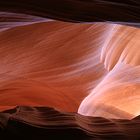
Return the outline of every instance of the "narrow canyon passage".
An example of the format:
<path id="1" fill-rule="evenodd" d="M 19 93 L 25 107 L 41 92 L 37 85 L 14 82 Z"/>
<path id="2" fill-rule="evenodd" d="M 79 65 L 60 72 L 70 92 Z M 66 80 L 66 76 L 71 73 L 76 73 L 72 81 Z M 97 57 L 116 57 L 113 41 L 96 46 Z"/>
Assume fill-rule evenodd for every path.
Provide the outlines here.
<path id="1" fill-rule="evenodd" d="M 58 139 L 83 140 L 107 140 L 111 139 L 122 140 L 140 140 L 140 122 L 140 0 L 53 0 L 0 0 L 0 139 L 41 139 L 54 140 Z"/>

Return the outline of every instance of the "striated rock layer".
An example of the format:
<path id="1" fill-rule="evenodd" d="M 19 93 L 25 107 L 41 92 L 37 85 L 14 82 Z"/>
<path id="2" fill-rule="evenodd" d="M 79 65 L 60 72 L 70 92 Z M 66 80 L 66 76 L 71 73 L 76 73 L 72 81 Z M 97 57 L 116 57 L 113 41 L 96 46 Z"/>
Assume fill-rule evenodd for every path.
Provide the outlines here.
<path id="1" fill-rule="evenodd" d="M 30 15 L 34 15 L 47 18 L 56 19 L 65 21 L 76 22 L 103 22 L 116 23 L 139 27 L 140 25 L 140 1 L 138 0 L 87 0 L 39 0 L 41 1 L 35 0 L 5 0 L 1 0 L 0 3 L 0 11 L 2 11 L 28 14 Z"/>
<path id="2" fill-rule="evenodd" d="M 140 139 L 140 134 L 139 136 L 140 129 L 139 124 L 140 126 L 140 117 L 135 118 L 131 120 L 107 119 L 99 117 L 87 117 L 74 113 L 70 113 L 60 112 L 52 108 L 42 107 L 17 107 L 13 109 L 5 111 L 0 113 L 0 132 L 1 138 L 5 139 L 9 138 L 12 139 L 41 139 L 54 140 L 59 139 L 78 140 L 76 139 L 85 140 L 91 140 L 98 139 L 107 140 L 111 139 L 124 140 L 136 140 Z"/>
<path id="3" fill-rule="evenodd" d="M 26 26 L 18 27 L 7 30 L 0 33 L 0 45 L 1 43 L 0 52 L 0 72 L 1 76 L 0 83 L 0 109 L 3 110 L 19 105 L 42 106 L 50 106 L 67 111 L 77 111 L 79 105 L 83 98 L 88 95 L 89 90 L 96 86 L 99 81 L 101 77 L 106 71 L 103 65 L 99 62 L 100 58 L 100 46 L 104 43 L 105 35 L 108 31 L 113 25 L 109 26 L 104 24 L 94 24 L 96 25 L 88 24 L 87 25 L 81 24 L 77 24 L 67 23 L 55 21 L 50 21 Z"/>
<path id="4" fill-rule="evenodd" d="M 78 111 L 78 113 L 89 116 L 101 116 L 109 118 L 114 118 L 131 119 L 140 114 L 140 64 L 140 52 L 139 48 L 140 42 L 140 29 L 132 27 L 123 26 L 112 24 L 77 24 L 54 21 L 50 21 L 12 28 L 11 29 L 0 32 L 0 67 L 1 65 L 0 74 L 1 74 L 0 81 L 0 109 L 3 110 L 11 108 L 18 105 L 35 106 L 51 106 L 66 111 Z"/>
<path id="5" fill-rule="evenodd" d="M 82 103 L 79 109 L 79 113 L 86 115 L 100 116 L 118 118 L 132 118 L 140 114 L 140 59 L 140 48 L 139 50 L 140 42 L 140 29 L 130 28 L 122 26 L 114 26 L 109 36 L 104 44 L 102 48 L 100 60 L 104 65 L 108 72 L 104 77 L 102 81 L 92 90 L 90 94 Z"/>
<path id="6" fill-rule="evenodd" d="M 54 0 L 0 0 L 0 111 L 5 111 L 0 114 L 1 137 L 25 137 L 29 134 L 30 138 L 47 137 L 47 139 L 54 139 L 54 136 L 61 137 L 61 139 L 65 139 L 69 138 L 74 139 L 115 139 L 140 139 L 139 135 L 140 129 L 139 121 L 140 109 L 140 28 L 135 28 L 140 26 L 140 4 L 139 0 L 107 0 Z M 49 108 L 45 108 L 46 106 L 56 108 L 59 112 Z M 61 22 L 63 21 L 79 22 L 83 23 L 75 23 Z M 46 18 L 58 19 L 62 21 L 57 21 L 51 20 Z M 74 113 L 62 113 L 63 111 L 68 112 L 78 112 L 78 114 Z M 17 106 L 29 106 L 23 107 L 14 108 Z"/>

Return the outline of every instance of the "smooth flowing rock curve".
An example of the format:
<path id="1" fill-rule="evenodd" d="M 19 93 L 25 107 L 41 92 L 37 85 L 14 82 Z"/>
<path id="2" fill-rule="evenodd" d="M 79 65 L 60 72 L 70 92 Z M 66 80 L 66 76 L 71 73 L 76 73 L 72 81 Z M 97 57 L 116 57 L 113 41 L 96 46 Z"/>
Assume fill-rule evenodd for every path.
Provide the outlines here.
<path id="1" fill-rule="evenodd" d="M 132 27 L 129 27 L 112 24 L 77 24 L 54 21 L 47 21 L 49 22 L 38 23 L 9 29 L 0 33 L 0 41 L 1 47 L 0 49 L 1 59 L 0 63 L 1 67 L 1 83 L 0 87 L 1 91 L 0 98 L 0 109 L 3 110 L 11 108 L 18 105 L 35 106 L 51 106 L 66 111 L 78 111 L 78 113 L 89 116 L 102 116 L 108 118 L 114 118 L 131 119 L 139 115 L 140 111 L 139 107 L 140 103 L 140 97 L 139 93 L 140 87 L 140 70 L 139 61 L 140 57 L 139 44 L 139 37 L 140 29 Z M 80 104 L 83 99 L 83 102 Z"/>
<path id="2" fill-rule="evenodd" d="M 58 0 L 0 0 L 0 112 L 0 138 L 28 138 L 41 138 L 54 139 L 55 137 L 63 139 L 78 139 L 82 140 L 105 139 L 125 139 L 136 140 L 140 139 L 139 133 L 140 129 L 140 49 L 140 0 Z M 56 19 L 62 21 L 55 21 Z"/>

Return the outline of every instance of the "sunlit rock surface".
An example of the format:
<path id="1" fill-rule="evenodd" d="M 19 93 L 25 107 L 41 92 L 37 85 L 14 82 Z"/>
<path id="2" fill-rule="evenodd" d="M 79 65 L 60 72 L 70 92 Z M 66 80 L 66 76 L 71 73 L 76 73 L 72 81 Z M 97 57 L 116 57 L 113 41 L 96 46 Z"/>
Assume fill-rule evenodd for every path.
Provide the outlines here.
<path id="1" fill-rule="evenodd" d="M 1 85 L 0 104 L 1 110 L 7 109 L 17 105 L 47 106 L 52 106 L 67 111 L 76 111 L 81 101 L 84 97 L 88 95 L 90 89 L 91 89 L 97 85 L 106 71 L 103 64 L 100 63 L 100 55 L 101 47 L 104 43 L 105 38 L 108 31 L 113 25 L 97 24 L 94 25 L 90 24 L 85 25 L 83 24 L 74 24 L 61 22 L 51 21 L 52 22 L 40 23 L 26 26 L 18 27 L 4 31 L 0 33 L 0 42 L 1 46 L 0 51 L 1 61 L 0 59 Z"/>
<path id="2" fill-rule="evenodd" d="M 79 109 L 79 113 L 81 113 L 85 115 L 94 116 L 101 116 L 114 118 L 132 118 L 140 114 L 140 59 L 140 48 L 139 50 L 140 42 L 140 29 L 133 28 L 121 26 L 116 25 L 111 31 L 109 36 L 106 38 L 108 38 L 104 44 L 102 48 L 101 55 L 101 61 L 104 65 L 108 72 L 104 77 L 102 81 L 92 90 L 90 94 L 82 103 Z"/>
<path id="3" fill-rule="evenodd" d="M 140 103 L 140 98 L 139 94 L 140 90 L 140 69 L 139 65 L 140 61 L 139 38 L 140 30 L 137 28 L 110 24 L 76 24 L 53 21 L 47 21 L 49 22 L 38 23 L 9 29 L 0 33 L 0 42 L 1 46 L 0 51 L 1 57 L 0 64 L 1 68 L 0 71 L 1 75 L 0 80 L 1 84 L 0 105 L 1 110 L 8 109 L 18 105 L 45 106 L 51 106 L 66 111 L 77 111 L 79 104 L 83 100 L 79 108 L 78 113 L 90 116 L 100 116 L 112 118 L 125 118 L 129 119 L 139 115 L 140 111 L 139 107 Z"/>

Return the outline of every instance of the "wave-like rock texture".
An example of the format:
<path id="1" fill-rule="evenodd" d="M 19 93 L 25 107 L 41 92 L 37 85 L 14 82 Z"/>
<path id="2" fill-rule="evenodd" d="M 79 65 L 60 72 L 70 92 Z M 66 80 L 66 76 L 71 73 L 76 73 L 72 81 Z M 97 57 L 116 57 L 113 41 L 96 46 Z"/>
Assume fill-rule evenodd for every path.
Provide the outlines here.
<path id="1" fill-rule="evenodd" d="M 71 140 L 92 140 L 96 139 L 108 140 L 112 139 L 112 140 L 116 139 L 117 140 L 139 140 L 140 138 L 139 131 L 140 133 L 140 117 L 137 117 L 131 120 L 107 119 L 100 117 L 87 117 L 80 115 L 76 113 L 67 113 L 58 111 L 52 108 L 44 107 L 17 107 L 13 109 L 4 111 L 0 113 L 0 131 L 1 139 L 8 139 L 6 138 L 15 139 L 39 139 L 56 140 L 60 139 L 62 140 L 66 139 Z"/>
<path id="2" fill-rule="evenodd" d="M 21 13 L 43 17 L 45 17 L 53 19 L 57 19 L 65 21 L 78 22 L 110 22 L 123 24 L 128 25 L 136 26 L 140 26 L 140 1 L 138 0 L 87 0 L 39 0 L 41 1 L 35 0 L 1 0 L 0 3 L 0 11 L 13 12 L 17 13 Z"/>
<path id="3" fill-rule="evenodd" d="M 88 95 L 90 89 L 96 86 L 101 79 L 101 78 L 106 72 L 104 65 L 100 63 L 100 46 L 104 43 L 105 35 L 108 31 L 114 25 L 96 24 L 95 25 L 89 24 L 86 25 L 82 24 L 77 24 L 67 23 L 55 21 L 50 21 L 48 22 L 40 23 L 18 27 L 7 30 L 0 33 L 0 68 L 0 109 L 3 110 L 19 105 L 42 106 L 50 106 L 67 111 L 77 111 L 79 105 L 83 98 Z"/>
<path id="4" fill-rule="evenodd" d="M 47 21 L 47 19 L 35 16 L 24 14 L 19 13 L 3 12 L 1 10 L 0 15 L 0 31 L 3 31 L 14 27 L 26 25 L 40 22 Z"/>
<path id="5" fill-rule="evenodd" d="M 132 27 L 123 26 L 112 24 L 77 24 L 54 21 L 49 21 L 47 22 L 39 23 L 23 26 L 13 28 L 0 32 L 0 76 L 0 110 L 12 108 L 18 105 L 33 106 L 50 106 L 66 111 L 77 111 L 81 114 L 88 116 L 100 116 L 108 118 L 131 119 L 140 114 L 140 64 L 140 52 L 139 48 L 140 42 L 140 29 Z"/>
<path id="6" fill-rule="evenodd" d="M 71 139 L 104 139 L 134 139 L 139 139 L 138 133 L 140 129 L 139 120 L 140 110 L 140 29 L 135 27 L 140 27 L 140 0 L 62 0 L 9 0 L 0 0 L 0 111 L 8 110 L 0 114 L 1 126 L 1 134 L 8 136 L 16 135 L 17 137 L 30 135 L 30 138 L 47 136 L 51 139 L 54 135 L 66 139 L 72 137 Z M 66 113 L 59 112 L 49 108 L 45 108 L 45 106 L 57 108 L 62 111 L 71 112 L 77 112 L 80 114 Z M 75 22 L 84 22 L 82 23 L 70 23 L 51 20 L 45 18 L 59 19 L 59 20 Z M 31 107 L 21 107 L 10 110 L 17 106 L 29 106 Z M 37 108 L 32 108 L 31 106 L 37 106 Z M 118 23 L 116 24 L 106 24 L 108 23 Z M 96 22 L 105 22 L 103 23 L 94 23 Z"/>
<path id="7" fill-rule="evenodd" d="M 82 103 L 79 109 L 79 113 L 86 115 L 100 116 L 118 118 L 132 118 L 140 114 L 140 59 L 140 48 L 139 50 L 140 42 L 140 30 L 135 28 L 130 28 L 123 26 L 114 26 L 111 31 L 110 34 L 104 44 L 102 48 L 100 60 L 104 65 L 108 72 L 104 77 L 103 75 L 103 80 L 92 90 L 90 94 Z"/>

